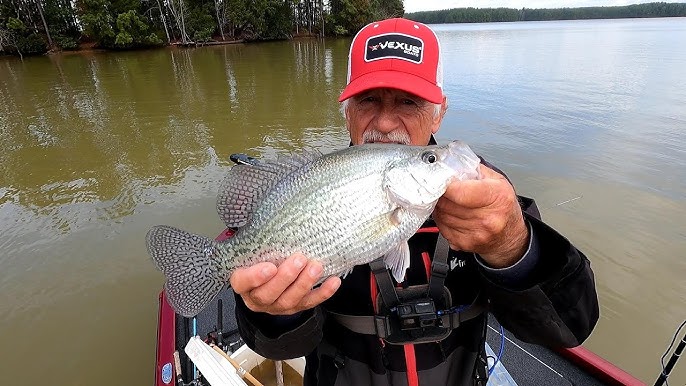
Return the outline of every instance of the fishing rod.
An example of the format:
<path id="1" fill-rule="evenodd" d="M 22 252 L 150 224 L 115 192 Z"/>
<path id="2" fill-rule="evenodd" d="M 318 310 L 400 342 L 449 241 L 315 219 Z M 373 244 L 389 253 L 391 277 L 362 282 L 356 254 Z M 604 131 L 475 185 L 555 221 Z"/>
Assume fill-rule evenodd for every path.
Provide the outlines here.
<path id="1" fill-rule="evenodd" d="M 684 320 L 675 333 L 673 338 L 669 346 L 661 358 L 662 371 L 655 383 L 654 386 L 661 386 L 667 383 L 667 380 L 674 366 L 686 347 L 686 330 L 684 335 L 666 365 L 664 364 L 664 360 L 674 344 L 679 334 L 682 329 L 686 324 L 686 320 Z"/>

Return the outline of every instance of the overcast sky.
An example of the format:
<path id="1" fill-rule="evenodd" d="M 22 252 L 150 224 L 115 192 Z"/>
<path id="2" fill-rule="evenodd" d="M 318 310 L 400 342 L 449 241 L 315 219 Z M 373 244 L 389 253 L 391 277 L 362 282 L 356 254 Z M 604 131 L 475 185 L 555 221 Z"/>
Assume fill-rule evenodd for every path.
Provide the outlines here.
<path id="1" fill-rule="evenodd" d="M 653 2 L 658 0 L 404 0 L 405 12 L 409 13 L 418 11 L 448 9 L 453 8 L 467 7 L 484 8 L 493 8 L 502 7 L 519 9 L 524 7 L 529 8 L 551 8 L 574 7 L 597 6 L 614 6 Z M 659 0 L 667 2 L 683 2 L 683 0 Z"/>

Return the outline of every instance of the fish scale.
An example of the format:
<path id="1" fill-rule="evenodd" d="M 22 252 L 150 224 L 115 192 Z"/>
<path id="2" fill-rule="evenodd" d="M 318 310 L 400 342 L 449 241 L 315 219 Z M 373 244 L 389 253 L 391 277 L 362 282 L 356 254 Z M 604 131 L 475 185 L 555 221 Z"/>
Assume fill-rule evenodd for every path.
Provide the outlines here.
<path id="1" fill-rule="evenodd" d="M 451 181 L 478 177 L 479 158 L 463 142 L 455 141 L 442 146 L 416 146 L 369 144 L 351 147 L 325 155 L 310 151 L 274 160 L 263 160 L 254 165 L 238 165 L 233 167 L 222 184 L 217 203 L 219 215 L 229 227 L 239 227 L 233 238 L 220 242 L 168 226 L 155 226 L 146 234 L 148 250 L 155 264 L 166 275 L 165 294 L 175 311 L 185 316 L 193 316 L 202 310 L 230 279 L 234 269 L 267 261 L 278 265 L 297 251 L 321 263 L 324 269 L 320 282 L 331 276 L 342 276 L 357 265 L 369 263 L 382 255 L 396 280 L 401 281 L 409 264 L 407 241 L 431 214 L 436 203 Z"/>

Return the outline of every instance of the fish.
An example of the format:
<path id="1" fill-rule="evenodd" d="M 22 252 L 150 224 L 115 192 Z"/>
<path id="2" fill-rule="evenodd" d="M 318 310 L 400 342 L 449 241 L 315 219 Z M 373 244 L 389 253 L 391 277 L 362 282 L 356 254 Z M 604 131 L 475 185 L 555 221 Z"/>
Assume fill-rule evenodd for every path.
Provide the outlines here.
<path id="1" fill-rule="evenodd" d="M 401 282 L 410 263 L 408 240 L 430 216 L 438 200 L 445 192 L 451 180 L 479 179 L 479 158 L 463 141 L 453 141 L 443 145 L 415 146 L 392 144 L 363 144 L 324 154 L 316 150 L 306 150 L 273 159 L 260 159 L 252 164 L 240 164 L 232 167 L 222 183 L 217 199 L 217 211 L 226 226 L 236 230 L 234 236 L 222 242 L 167 225 L 154 225 L 146 234 L 147 249 L 155 265 L 166 277 L 164 288 L 169 303 L 176 312 L 187 317 L 197 315 L 228 284 L 233 270 L 263 262 L 271 262 L 278 265 L 294 253 L 302 253 L 308 258 L 320 261 L 324 269 L 319 284 L 331 276 L 344 276 L 356 266 L 369 263 L 381 257 L 396 280 Z"/>

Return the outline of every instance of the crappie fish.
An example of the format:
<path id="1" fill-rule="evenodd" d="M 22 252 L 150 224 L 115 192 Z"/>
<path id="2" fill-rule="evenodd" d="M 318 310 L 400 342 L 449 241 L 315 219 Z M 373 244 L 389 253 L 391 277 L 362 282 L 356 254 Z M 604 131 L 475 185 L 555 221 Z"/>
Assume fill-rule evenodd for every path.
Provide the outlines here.
<path id="1" fill-rule="evenodd" d="M 259 162 L 254 165 L 235 165 L 222 184 L 217 203 L 218 212 L 227 226 L 238 229 L 233 237 L 222 242 L 167 226 L 153 226 L 146 236 L 148 250 L 155 264 L 166 276 L 165 291 L 169 302 L 176 312 L 188 317 L 196 315 L 209 303 L 228 282 L 234 269 L 268 261 L 277 265 L 297 251 L 323 264 L 322 281 L 329 276 L 347 274 L 357 265 L 366 264 L 382 256 L 387 266 L 397 281 L 401 282 L 410 263 L 408 240 L 431 214 L 437 201 L 444 193 L 451 180 L 477 179 L 480 160 L 464 142 L 455 141 L 443 146 L 412 146 L 388 144 L 364 144 L 324 155 L 315 151 Z"/>

